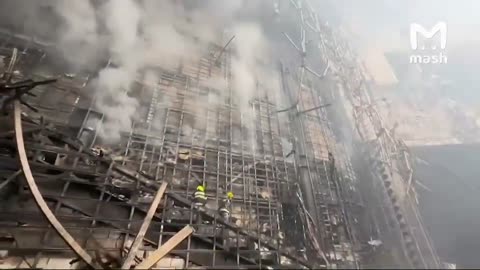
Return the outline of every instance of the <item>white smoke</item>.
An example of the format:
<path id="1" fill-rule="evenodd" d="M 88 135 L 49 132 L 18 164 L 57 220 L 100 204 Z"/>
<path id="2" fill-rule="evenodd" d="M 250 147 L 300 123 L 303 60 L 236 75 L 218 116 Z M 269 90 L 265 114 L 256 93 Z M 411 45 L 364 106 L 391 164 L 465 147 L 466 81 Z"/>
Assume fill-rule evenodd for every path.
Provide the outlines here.
<path id="1" fill-rule="evenodd" d="M 226 88 L 227 88 L 228 81 L 223 77 L 217 76 L 213 76 L 202 82 L 202 85 L 205 87 L 211 88 L 217 90 L 222 90 Z"/>
<path id="2" fill-rule="evenodd" d="M 14 21 L 30 34 L 38 36 L 51 36 L 56 33 L 56 42 L 65 60 L 71 64 L 73 72 L 98 66 L 110 58 L 111 65 L 105 67 L 91 83 L 94 91 L 96 109 L 105 115 L 104 122 L 101 126 L 100 136 L 113 143 L 120 138 L 121 131 L 128 131 L 131 127 L 134 117 L 140 112 L 139 103 L 131 94 L 133 82 L 146 70 L 155 66 L 172 69 L 177 68 L 181 61 L 195 62 L 209 52 L 209 42 L 223 45 L 233 34 L 237 37 L 229 47 L 235 50 L 232 60 L 233 79 L 229 83 L 239 102 L 242 112 L 250 112 L 249 102 L 256 94 L 256 74 L 264 74 L 258 64 L 258 59 L 266 57 L 266 42 L 260 26 L 251 19 L 251 15 L 259 12 L 257 1 L 217 0 L 194 1 L 183 4 L 175 1 L 135 0 L 78 1 L 70 2 L 56 0 L 40 1 L 34 5 L 24 0 L 4 0 L 13 8 L 20 9 L 21 19 L 10 16 L 9 20 Z M 205 83 L 225 92 L 228 83 L 222 78 L 214 78 Z M 222 33 L 228 27 L 232 33 L 222 37 Z M 51 13 L 47 21 L 44 15 L 47 11 Z M 250 19 L 240 21 L 239 15 Z"/>
<path id="3" fill-rule="evenodd" d="M 97 23 L 95 8 L 91 5 L 89 1 L 74 1 L 70 2 L 64 1 L 57 1 L 54 7 L 55 11 L 63 21 L 62 27 L 60 27 L 57 41 L 58 47 L 64 58 L 75 67 L 83 67 L 88 66 L 92 63 L 95 64 L 102 48 L 105 47 L 101 38 L 97 31 L 98 26 Z"/>
<path id="4" fill-rule="evenodd" d="M 99 131 L 100 136 L 107 139 L 112 143 L 119 140 L 121 131 L 125 131 L 131 128 L 133 118 L 138 108 L 138 102 L 135 98 L 128 96 L 128 91 L 137 77 L 138 70 L 142 66 L 142 59 L 138 57 L 140 48 L 138 30 L 141 15 L 139 7 L 131 0 L 109 0 L 102 8 L 104 23 L 109 39 L 108 43 L 109 45 L 108 49 L 115 65 L 115 67 L 108 66 L 99 72 L 98 78 L 94 84 L 96 88 L 96 95 L 95 104 L 98 110 L 104 114 L 104 122 Z"/>
<path id="5" fill-rule="evenodd" d="M 116 142 L 120 137 L 120 131 L 129 130 L 132 124 L 132 119 L 138 107 L 138 102 L 135 98 L 129 97 L 127 92 L 134 78 L 130 72 L 130 70 L 119 68 L 107 68 L 101 71 L 100 71 L 96 86 L 97 90 L 96 92 L 95 105 L 104 115 L 105 119 L 99 131 L 99 135 L 103 138 L 110 140 L 110 142 Z"/>
<path id="6" fill-rule="evenodd" d="M 232 60 L 232 73 L 233 71 L 232 86 L 240 99 L 240 107 L 244 109 L 249 106 L 248 105 L 249 100 L 255 96 L 257 78 L 256 74 L 260 71 L 257 62 L 263 57 L 265 57 L 265 49 L 266 41 L 264 40 L 262 30 L 257 24 L 249 23 L 244 23 L 234 26 L 233 30 L 238 41 L 235 44 L 236 53 Z"/>
<path id="7" fill-rule="evenodd" d="M 232 77 L 231 86 L 234 91 L 234 95 L 236 95 L 242 118 L 243 129 L 248 131 L 248 136 L 246 144 L 252 147 L 252 151 L 256 151 L 255 130 L 254 124 L 255 122 L 255 116 L 250 102 L 257 97 L 262 98 L 263 92 L 277 88 L 269 83 L 276 81 L 271 75 L 271 60 L 267 48 L 270 47 L 266 38 L 259 24 L 252 22 L 243 22 L 245 23 L 236 24 L 232 29 L 236 36 L 234 48 L 235 52 L 232 61 Z M 270 95 L 275 92 L 269 92 L 270 98 L 275 99 L 275 95 Z M 243 136 L 243 134 L 238 134 L 238 137 Z M 262 85 L 268 85 L 267 89 Z"/>

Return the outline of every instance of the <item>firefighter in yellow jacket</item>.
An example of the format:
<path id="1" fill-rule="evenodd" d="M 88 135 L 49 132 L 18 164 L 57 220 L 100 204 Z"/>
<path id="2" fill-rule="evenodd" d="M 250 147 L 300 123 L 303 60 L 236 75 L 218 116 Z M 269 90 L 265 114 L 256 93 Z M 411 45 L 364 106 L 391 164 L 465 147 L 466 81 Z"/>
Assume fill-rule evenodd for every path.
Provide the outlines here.
<path id="1" fill-rule="evenodd" d="M 224 218 L 227 222 L 228 221 L 231 214 L 230 212 L 231 204 L 231 200 L 232 200 L 234 196 L 233 192 L 229 191 L 228 193 L 227 191 L 227 199 L 221 202 L 219 206 L 220 206 L 218 211 L 219 211 L 220 216 Z"/>
<path id="2" fill-rule="evenodd" d="M 198 185 L 195 192 L 193 196 L 193 203 L 192 207 L 197 209 L 201 208 L 206 205 L 207 201 L 207 196 L 205 191 L 205 187 L 201 184 L 199 185 Z M 198 212 L 192 209 L 194 211 L 193 214 L 194 219 L 196 224 L 202 224 L 202 215 Z"/>
<path id="3" fill-rule="evenodd" d="M 205 205 L 207 201 L 207 197 L 205 191 L 205 187 L 202 185 L 198 185 L 194 194 L 194 200 L 193 198 L 194 206 L 199 207 L 203 206 Z"/>

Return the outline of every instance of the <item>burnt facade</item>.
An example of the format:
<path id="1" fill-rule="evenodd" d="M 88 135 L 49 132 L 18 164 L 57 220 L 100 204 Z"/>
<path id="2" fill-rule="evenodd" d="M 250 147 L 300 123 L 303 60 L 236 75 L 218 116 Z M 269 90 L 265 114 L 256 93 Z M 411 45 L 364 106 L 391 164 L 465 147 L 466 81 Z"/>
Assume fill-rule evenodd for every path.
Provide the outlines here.
<path id="1" fill-rule="evenodd" d="M 360 268 L 368 255 L 362 253 L 370 236 L 368 225 L 373 222 L 364 206 L 357 179 L 344 140 L 335 133 L 327 103 L 335 96 L 336 78 L 343 70 L 335 58 L 340 57 L 330 29 L 321 30 L 319 19 L 307 1 L 297 1 L 305 4 L 276 6 L 271 19 L 276 27 L 285 27 L 285 33 L 271 31 L 272 37 L 284 43 L 279 61 L 270 67 L 278 78 L 278 89 L 269 85 L 269 81 L 257 75 L 255 93 L 246 107 L 232 87 L 232 56 L 235 52 L 235 41 L 228 47 L 223 44 L 209 44 L 209 50 L 199 60 L 183 59 L 178 65 L 152 68 L 137 72 L 134 83 L 116 94 L 136 101 L 139 105 L 131 122 L 120 123 L 119 137 L 113 143 L 101 135 L 113 124 L 95 100 L 104 98 L 92 89 L 100 69 L 115 65 L 115 60 L 106 58 L 102 66 L 73 74 L 59 61 L 55 48 L 20 34 L 7 31 L 0 35 L 1 52 L 5 65 L 2 71 L 13 82 L 57 78 L 56 83 L 38 86 L 21 98 L 33 109 L 22 106 L 22 126 L 28 162 L 41 195 L 58 221 L 93 261 L 87 264 L 105 267 L 121 267 L 162 183 L 168 183 L 167 190 L 154 214 L 134 259 L 135 265 L 147 260 L 151 254 L 189 224 L 195 231 L 173 248 L 155 267 L 239 269 L 248 268 Z M 31 194 L 32 187 L 24 179 L 25 167 L 19 163 L 19 141 L 15 139 L 13 105 L 4 103 L 0 137 L 0 167 L 2 202 L 0 213 L 2 217 L 1 243 L 6 265 L 13 267 L 78 267 L 83 265 L 82 256 L 68 245 L 42 214 Z M 194 193 L 199 185 L 204 186 L 207 203 L 201 207 L 194 206 Z M 227 219 L 218 214 L 230 191 L 234 194 L 228 206 L 230 214 Z M 307 25 L 310 39 L 322 41 L 318 47 L 306 48 Z M 280 11 L 289 14 L 285 20 L 277 18 Z M 211 78 L 221 78 L 221 83 L 212 83 Z"/>

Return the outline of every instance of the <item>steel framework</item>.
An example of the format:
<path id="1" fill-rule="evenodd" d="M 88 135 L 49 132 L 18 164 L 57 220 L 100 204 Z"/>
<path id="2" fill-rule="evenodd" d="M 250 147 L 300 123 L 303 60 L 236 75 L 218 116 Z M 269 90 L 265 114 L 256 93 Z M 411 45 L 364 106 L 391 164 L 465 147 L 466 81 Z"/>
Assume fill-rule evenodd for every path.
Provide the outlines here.
<path id="1" fill-rule="evenodd" d="M 34 86 L 21 96 L 23 108 L 16 101 L 15 122 L 11 103 L 6 105 L 0 120 L 0 172 L 1 216 L 0 249 L 7 253 L 6 259 L 11 267 L 53 267 L 54 262 L 63 268 L 89 265 L 95 268 L 127 268 L 131 265 L 161 267 L 224 269 L 275 268 L 360 268 L 364 259 L 360 254 L 369 234 L 364 225 L 379 222 L 371 220 L 358 189 L 358 181 L 344 141 L 335 134 L 328 107 L 341 88 L 346 94 L 346 100 L 354 106 L 356 128 L 362 141 L 370 141 L 368 134 L 378 132 L 383 126 L 380 118 L 370 111 L 361 115 L 360 110 L 370 103 L 355 57 L 333 30 L 321 22 L 308 1 L 290 1 L 287 6 L 276 6 L 289 15 L 276 26 L 286 28 L 270 35 L 294 46 L 301 58 L 287 47 L 278 66 L 273 67 L 281 81 L 281 89 L 271 90 L 266 78 L 256 77 L 256 93 L 249 101 L 247 110 L 240 105 L 238 93 L 232 87 L 232 56 L 235 50 L 235 36 L 225 38 L 226 45 L 208 44 L 210 53 L 197 60 L 183 59 L 177 67 L 158 67 L 140 71 L 130 88 L 121 93 L 137 100 L 139 105 L 130 126 L 120 131 L 120 139 L 113 144 L 100 134 L 110 119 L 97 104 L 98 92 L 92 91 L 95 79 L 100 69 L 116 65 L 106 58 L 102 66 L 75 74 L 65 73 L 66 68 L 58 58 L 55 47 L 18 34 L 2 31 L 0 35 L 0 54 L 10 70 L 1 70 L 12 79 L 0 83 L 4 89 L 8 82 L 40 81 L 56 77 L 56 83 Z M 425 232 L 412 232 L 410 224 L 422 225 L 410 200 L 401 205 L 391 202 L 394 192 L 383 178 L 379 193 L 390 201 L 382 201 L 383 217 L 396 214 L 399 239 L 412 266 L 435 266 L 436 257 Z M 385 160 L 396 144 L 381 136 L 368 151 L 379 150 Z M 207 204 L 199 208 L 192 206 L 192 196 L 198 184 L 206 186 Z M 230 207 L 231 217 L 224 220 L 217 211 L 229 190 L 235 194 Z M 0 92 L 3 105 L 6 99 L 21 100 L 10 92 Z M 211 78 L 220 78 L 224 85 L 212 87 Z M 285 108 L 279 104 L 278 94 L 291 104 Z M 165 196 L 156 195 L 160 187 L 166 185 Z M 154 73 L 158 80 L 152 82 L 146 72 Z"/>
<path id="2" fill-rule="evenodd" d="M 166 241 L 182 227 L 189 224 L 197 229 L 174 249 L 169 256 L 181 258 L 183 267 L 204 266 L 211 268 L 255 268 L 295 266 L 303 267 L 326 266 L 330 263 L 342 264 L 354 259 L 350 245 L 342 246 L 348 224 L 341 203 L 337 173 L 328 155 L 326 136 L 320 113 L 312 111 L 303 115 L 311 131 L 305 135 L 305 146 L 310 150 L 305 156 L 288 159 L 285 143 L 298 135 L 291 129 L 298 118 L 290 114 L 291 119 L 276 112 L 279 108 L 270 92 L 258 86 L 256 97 L 250 101 L 250 111 L 242 113 L 234 100 L 235 96 L 228 84 L 231 79 L 230 49 L 222 54 L 221 65 L 215 65 L 216 57 L 208 54 L 196 63 L 185 62 L 176 70 L 155 69 L 159 79 L 154 85 L 145 81 L 141 73 L 127 94 L 139 100 L 141 108 L 130 129 L 122 130 L 120 142 L 113 146 L 98 136 L 106 117 L 95 105 L 96 96 L 88 90 L 95 72 L 70 75 L 63 72 L 50 49 L 15 34 L 3 34 L 1 40 L 3 58 L 8 61 L 13 47 L 19 50 L 12 79 L 16 81 L 26 78 L 38 79 L 59 77 L 56 83 L 35 88 L 25 100 L 35 111 L 26 109 L 22 115 L 26 155 L 39 191 L 62 226 L 94 260 L 86 259 L 91 266 L 119 267 L 141 225 L 156 190 L 163 180 L 169 183 L 166 199 L 162 200 L 147 231 L 134 261 L 138 263 Z M 17 159 L 11 113 L 2 119 L 1 150 L 1 173 L 8 182 L 1 187 L 6 199 L 2 206 L 4 248 L 12 258 L 22 258 L 16 266 L 45 266 L 53 254 L 62 254 L 73 263 L 80 263 L 70 248 L 39 213 L 23 179 Z M 325 188 L 325 193 L 315 193 L 316 220 L 309 220 L 311 210 L 304 206 L 298 182 L 298 163 L 306 160 L 313 189 Z M 216 211 L 227 190 L 235 193 L 232 205 L 232 218 L 229 222 L 220 218 Z M 192 194 L 199 182 L 205 185 L 209 201 L 204 209 L 194 209 L 191 204 Z M 306 109 L 321 102 L 310 88 L 302 90 L 300 108 Z M 205 83 L 211 76 L 223 77 L 227 84 L 224 90 L 206 87 Z M 212 51 L 221 50 L 221 46 L 212 45 Z M 201 223 L 195 222 L 199 215 L 203 217 Z M 317 101 L 312 104 L 305 103 L 313 98 Z M 307 258 L 318 258 L 307 262 Z"/>

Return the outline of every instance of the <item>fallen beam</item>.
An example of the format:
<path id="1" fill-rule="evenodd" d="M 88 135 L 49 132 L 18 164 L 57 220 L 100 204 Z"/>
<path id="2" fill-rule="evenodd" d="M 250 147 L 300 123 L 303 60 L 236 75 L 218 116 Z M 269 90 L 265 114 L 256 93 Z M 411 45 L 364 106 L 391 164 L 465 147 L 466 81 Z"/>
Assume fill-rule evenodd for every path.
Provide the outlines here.
<path id="1" fill-rule="evenodd" d="M 235 38 L 235 34 L 226 44 L 220 51 L 219 55 L 216 57 L 214 63 L 217 64 L 217 62 L 218 62 L 220 58 L 223 54 L 228 46 L 233 40 Z"/>
<path id="2" fill-rule="evenodd" d="M 236 262 L 237 253 L 225 251 L 230 254 L 224 254 L 208 255 L 204 253 L 195 253 L 194 249 L 211 249 L 214 245 L 216 250 L 225 250 L 225 247 L 219 243 L 207 238 L 197 235 L 193 235 L 191 245 L 192 252 L 190 254 L 189 261 L 195 264 L 207 266 L 214 265 L 219 265 L 232 259 L 232 263 Z M 115 205 L 106 204 L 97 215 L 105 219 L 100 221 L 117 229 L 128 230 L 130 234 L 134 234 L 140 230 L 140 225 L 132 224 L 131 228 L 127 228 L 115 219 L 123 218 L 128 219 L 130 212 L 129 208 Z M 75 210 L 82 214 L 90 217 L 94 215 L 96 205 L 96 201 L 83 201 L 80 205 L 77 199 L 61 198 L 62 204 L 64 206 Z M 58 201 L 60 198 L 53 195 L 61 193 L 61 186 L 56 188 L 48 187 L 44 185 L 39 185 L 45 199 L 54 201 Z M 153 245 L 158 245 L 158 235 L 153 235 L 151 230 L 147 230 L 144 241 Z M 186 259 L 186 254 L 181 252 L 177 252 L 177 250 L 186 250 L 188 247 L 187 243 L 182 242 L 170 253 Z M 79 198 L 85 195 L 81 189 L 72 189 L 70 195 L 73 197 Z M 257 263 L 244 256 L 240 255 L 241 262 L 245 264 L 252 264 L 258 269 Z M 135 211 L 133 219 L 139 221 L 142 217 L 140 212 L 148 212 L 140 207 Z M 161 220 L 161 216 L 156 212 L 153 218 Z M 164 236 L 167 240 L 172 236 Z M 27 222 L 20 219 L 18 221 Z M 109 195 L 115 196 L 113 193 Z"/>
<path id="3" fill-rule="evenodd" d="M 312 111 L 323 108 L 328 107 L 332 105 L 333 104 L 330 103 L 321 105 L 308 109 L 307 109 L 303 111 L 298 112 L 297 115 L 298 117 L 298 115 L 306 113 Z"/>
<path id="4" fill-rule="evenodd" d="M 133 269 L 149 269 L 166 255 L 186 238 L 194 232 L 194 228 L 189 225 L 187 225 L 164 244 L 161 246 L 148 257 L 141 263 Z"/>
<path id="5" fill-rule="evenodd" d="M 142 243 L 146 232 L 148 228 L 157 209 L 162 197 L 165 192 L 167 186 L 167 182 L 163 182 L 159 188 L 151 205 L 144 220 L 138 233 L 135 238 L 133 243 L 121 268 L 122 269 L 130 269 L 131 265 L 135 258 L 135 254 L 137 253 L 138 249 Z"/>
<path id="6" fill-rule="evenodd" d="M 244 236 L 256 242 L 260 242 L 261 245 L 272 250 L 278 250 L 277 252 L 297 263 L 308 268 L 312 268 L 311 264 L 308 261 L 298 257 L 281 248 L 279 249 L 278 245 L 269 241 L 269 240 L 262 237 L 253 232 L 249 232 L 235 225 L 218 218 L 210 213 L 196 209 L 200 214 L 210 220 L 217 220 L 217 222 L 223 225 L 228 229 L 236 233 Z M 113 169 L 117 172 L 131 179 L 138 181 L 146 187 L 154 189 L 158 189 L 160 185 L 155 181 L 142 176 L 138 173 L 127 170 L 119 164 L 114 164 Z M 168 192 L 165 194 L 179 205 L 185 207 L 190 207 L 192 203 L 191 201 L 184 197 L 173 193 Z M 80 151 L 101 162 L 109 165 L 112 161 L 112 159 L 108 157 L 98 157 L 93 152 L 88 149 L 83 149 Z M 81 149 L 77 142 L 72 141 L 65 137 L 60 135 L 57 139 L 68 145 L 74 149 Z M 52 136 L 57 133 L 53 130 Z M 51 165 L 52 168 L 59 166 Z M 73 171 L 73 169 L 69 169 L 66 171 Z"/>
<path id="7" fill-rule="evenodd" d="M 14 101 L 14 111 L 15 133 L 18 152 L 23 172 L 30 190 L 37 204 L 50 223 L 65 241 L 86 264 L 95 269 L 99 269 L 101 268 L 92 258 L 75 240 L 62 225 L 54 215 L 43 198 L 36 184 L 31 171 L 28 161 L 24 144 L 23 133 L 21 119 L 21 106 L 19 101 Z"/>
<path id="8" fill-rule="evenodd" d="M 295 262 L 308 268 L 313 269 L 312 265 L 307 261 L 303 259 L 291 254 L 284 249 L 278 247 L 276 244 L 272 243 L 267 239 L 262 239 L 260 236 L 253 232 L 249 232 L 231 223 L 227 222 L 222 219 L 217 218 L 213 215 L 200 208 L 201 209 L 193 209 L 197 211 L 204 217 L 211 220 L 215 220 L 216 218 L 217 223 L 222 225 L 226 228 L 233 231 L 233 232 L 247 237 L 259 243 L 263 246 L 268 248 L 271 250 L 278 250 L 279 253 Z M 191 206 L 191 201 L 183 197 L 173 193 L 167 191 L 167 196 L 173 200 L 180 205 L 187 207 Z"/>
<path id="9" fill-rule="evenodd" d="M 16 179 L 17 176 L 21 174 L 22 170 L 21 169 L 17 171 L 7 178 L 4 182 L 0 183 L 0 190 L 6 186 L 11 182 Z"/>
<path id="10" fill-rule="evenodd" d="M 278 247 L 276 244 L 272 243 L 268 240 L 263 239 L 255 233 L 247 231 L 231 223 L 218 218 L 202 209 L 194 209 L 194 211 L 198 211 L 201 215 L 210 220 L 215 220 L 226 228 L 231 230 L 235 233 L 245 236 L 251 239 L 272 250 L 277 250 L 282 255 L 308 268 L 312 268 L 311 264 L 307 261 L 303 259 L 291 254 L 285 250 Z M 121 165 L 117 165 L 112 167 L 125 175 L 137 180 L 146 186 L 151 188 L 153 187 L 157 187 L 158 183 L 147 179 L 143 179 L 139 177 L 132 175 L 124 170 Z M 186 207 L 190 207 L 192 204 L 192 202 L 186 198 L 174 193 L 167 192 L 167 196 L 173 200 L 180 205 Z M 109 159 L 102 158 L 101 161 L 105 162 Z"/>

